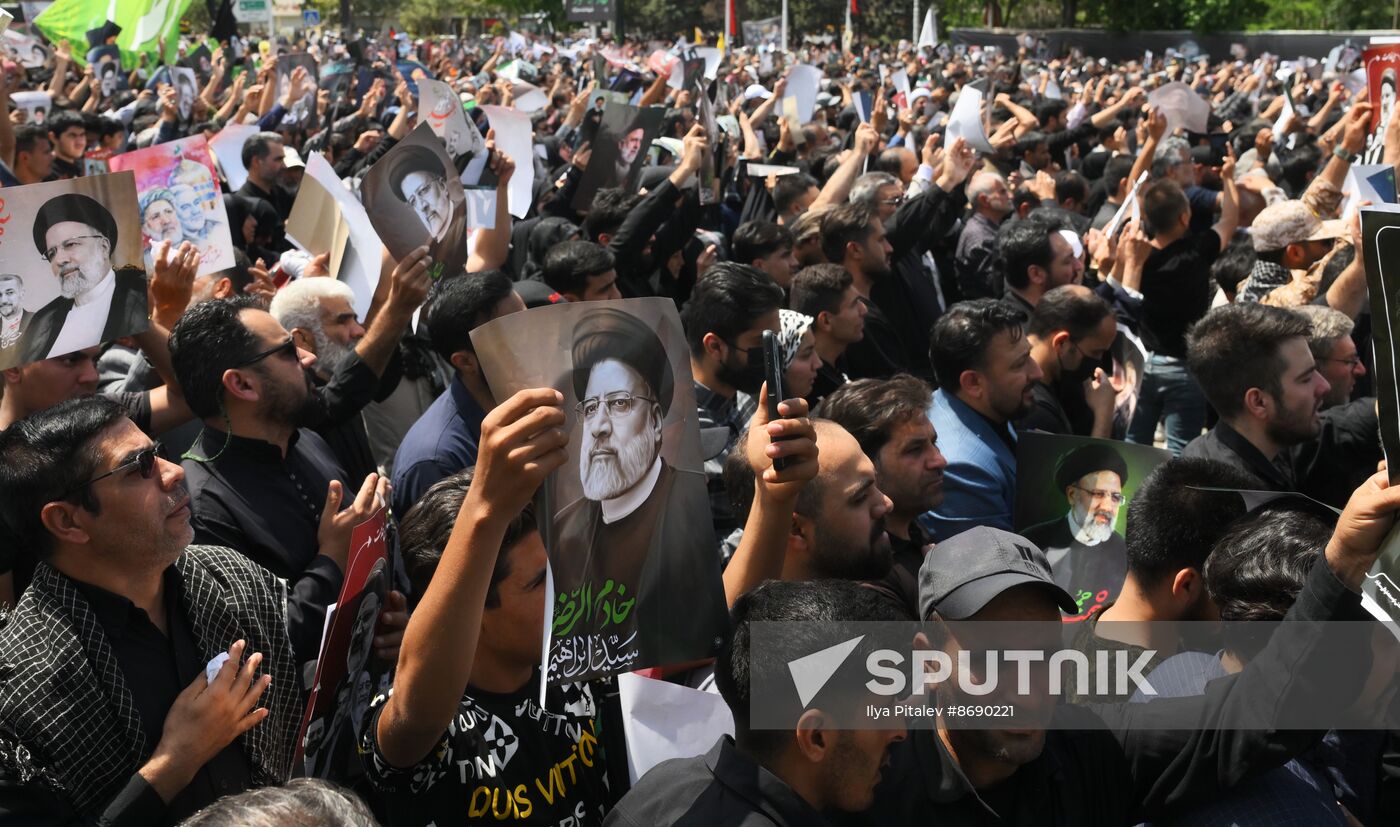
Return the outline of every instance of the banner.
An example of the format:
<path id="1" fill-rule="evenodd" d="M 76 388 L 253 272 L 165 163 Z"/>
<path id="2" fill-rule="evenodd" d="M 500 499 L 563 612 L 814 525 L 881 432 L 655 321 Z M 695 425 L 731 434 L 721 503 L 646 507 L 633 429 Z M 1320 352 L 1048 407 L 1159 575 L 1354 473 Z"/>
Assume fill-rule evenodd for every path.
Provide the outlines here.
<path id="1" fill-rule="evenodd" d="M 549 686 L 714 656 L 727 622 L 714 535 L 710 519 L 688 351 L 674 302 L 650 298 L 552 305 L 502 317 L 472 330 L 473 346 L 494 396 L 503 399 L 524 388 L 551 386 L 563 393 L 570 460 L 543 485 L 536 509 L 549 560 L 553 591 L 546 616 L 549 638 L 543 659 Z"/>
<path id="2" fill-rule="evenodd" d="M 756 20 L 746 20 L 741 23 L 744 45 L 750 47 L 768 46 L 775 47 L 780 46 L 782 34 L 782 20 L 781 16 Z"/>
<path id="3" fill-rule="evenodd" d="M 209 275 L 235 266 L 231 232 L 212 153 L 205 137 L 201 134 L 112 157 L 107 162 L 113 172 L 129 170 L 134 173 L 140 210 L 142 234 L 148 268 L 152 265 L 155 248 L 164 240 L 175 246 L 188 240 L 202 256 L 197 275 Z"/>
<path id="4" fill-rule="evenodd" d="M 1397 92 L 1400 88 L 1400 44 L 1369 45 L 1363 52 L 1363 60 L 1369 93 L 1368 100 L 1372 103 L 1371 120 L 1371 132 L 1364 154 L 1364 163 L 1373 164 L 1380 163 L 1383 152 L 1385 130 L 1394 114 Z"/>
<path id="5" fill-rule="evenodd" d="M 567 21 L 576 22 L 586 22 L 611 23 L 614 18 L 613 0 L 566 0 Z"/>
<path id="6" fill-rule="evenodd" d="M 179 39 L 173 36 L 192 0 L 123 0 L 119 3 L 106 0 L 57 0 L 33 21 L 33 25 L 52 43 L 66 42 L 70 45 L 74 62 L 85 66 L 88 47 L 86 32 L 104 26 L 109 20 L 122 28 L 115 42 L 120 49 L 123 67 L 134 67 L 137 54 L 146 54 L 148 66 L 175 62 Z"/>

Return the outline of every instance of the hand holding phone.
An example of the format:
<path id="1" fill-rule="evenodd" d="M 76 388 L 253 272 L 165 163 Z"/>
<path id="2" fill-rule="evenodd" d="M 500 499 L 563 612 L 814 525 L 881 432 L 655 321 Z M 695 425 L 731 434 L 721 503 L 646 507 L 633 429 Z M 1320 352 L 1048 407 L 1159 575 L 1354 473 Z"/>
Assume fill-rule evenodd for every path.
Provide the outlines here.
<path id="1" fill-rule="evenodd" d="M 782 418 L 778 410 L 779 403 L 783 400 L 782 363 L 780 350 L 776 334 L 770 330 L 764 330 L 763 336 L 764 370 L 766 385 L 764 402 L 770 423 Z M 773 468 L 779 471 L 786 469 L 787 463 L 786 457 L 774 457 Z"/>

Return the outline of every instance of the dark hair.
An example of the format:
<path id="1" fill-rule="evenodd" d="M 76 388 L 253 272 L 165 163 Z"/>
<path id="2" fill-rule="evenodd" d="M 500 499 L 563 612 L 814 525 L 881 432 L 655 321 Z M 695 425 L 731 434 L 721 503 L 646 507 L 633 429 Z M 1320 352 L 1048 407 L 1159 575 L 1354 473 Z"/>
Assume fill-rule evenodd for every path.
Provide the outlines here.
<path id="1" fill-rule="evenodd" d="M 874 213 L 866 206 L 853 203 L 846 203 L 831 209 L 822 216 L 820 234 L 822 252 L 828 262 L 839 265 L 845 258 L 846 244 L 851 243 L 864 244 L 872 232 L 871 223 Z"/>
<path id="2" fill-rule="evenodd" d="M 1063 99 L 1043 98 L 1033 106 L 1032 111 L 1036 118 L 1042 123 L 1060 115 L 1066 111 L 1068 107 L 1067 103 Z"/>
<path id="3" fill-rule="evenodd" d="M 1251 273 L 1257 258 L 1250 237 L 1245 234 L 1236 234 L 1211 266 L 1211 274 L 1214 281 L 1229 298 L 1233 299 L 1240 286 Z"/>
<path id="4" fill-rule="evenodd" d="M 640 195 L 626 191 L 620 188 L 606 188 L 598 191 L 583 222 L 582 230 L 587 239 L 599 243 L 602 235 L 613 235 L 619 230 L 626 218 L 642 199 Z"/>
<path id="5" fill-rule="evenodd" d="M 474 477 L 473 467 L 435 482 L 407 512 L 401 523 L 399 543 L 411 589 L 411 600 L 414 608 L 425 593 L 438 565 Z M 498 584 L 511 574 L 510 552 L 523 537 L 538 530 L 533 504 L 527 504 L 524 510 L 512 518 L 506 529 L 489 582 L 485 606 L 490 609 L 499 606 Z"/>
<path id="6" fill-rule="evenodd" d="M 1027 321 L 1025 312 L 1004 302 L 992 299 L 977 299 L 956 303 L 935 322 L 930 337 L 930 358 L 938 384 L 950 394 L 958 391 L 960 375 L 967 370 L 977 370 L 983 367 L 987 349 L 995 337 L 1002 333 L 1010 333 L 1013 339 L 1021 338 Z"/>
<path id="7" fill-rule="evenodd" d="M 782 289 L 765 274 L 750 265 L 731 262 L 721 262 L 711 267 L 697 282 L 691 296 L 680 312 L 687 342 L 693 356 L 700 357 L 704 351 L 703 339 L 706 334 L 712 332 L 731 344 L 759 318 L 780 308 L 784 299 Z"/>
<path id="8" fill-rule="evenodd" d="M 1108 195 L 1115 195 L 1122 181 L 1130 175 L 1134 164 L 1133 156 L 1119 155 L 1108 160 L 1104 168 L 1103 179 L 1105 190 Z"/>
<path id="9" fill-rule="evenodd" d="M 792 729 L 754 728 L 750 719 L 752 690 L 756 683 L 766 688 L 793 685 L 787 670 L 788 662 L 840 642 L 837 638 L 828 641 L 822 631 L 834 633 L 846 622 L 904 620 L 900 607 L 877 592 L 853 581 L 827 580 L 792 582 L 768 580 L 740 597 L 731 608 L 732 633 L 715 662 L 715 684 L 734 717 L 736 743 L 762 762 L 776 757 L 792 739 Z M 835 703 L 839 710 L 857 701 L 840 687 L 844 685 L 863 686 L 863 682 L 828 681 L 826 688 L 807 704 L 800 704 L 795 694 L 791 698 L 775 699 L 780 708 L 799 714 L 804 707 Z M 754 657 L 751 622 L 787 622 L 783 636 L 768 639 L 762 657 Z M 863 669 L 868 654 L 886 642 L 867 637 L 845 664 Z"/>
<path id="10" fill-rule="evenodd" d="M 100 434 L 126 416 L 125 408 L 105 396 L 88 396 L 66 401 L 34 413 L 0 431 L 0 516 L 8 528 L 17 549 L 29 550 L 43 560 L 50 556 L 55 545 L 54 539 L 42 523 L 41 512 L 46 503 L 62 500 L 74 501 L 93 513 L 101 511 L 95 493 L 83 484 L 94 476 L 101 459 L 96 440 Z"/>
<path id="11" fill-rule="evenodd" d="M 806 173 L 797 173 L 778 177 L 772 195 L 775 207 L 779 215 L 786 215 L 795 202 L 806 194 L 811 188 L 819 186 L 816 179 Z"/>
<path id="12" fill-rule="evenodd" d="M 1077 289 L 1072 285 L 1066 285 L 1049 290 L 1043 295 L 1032 313 L 1027 330 L 1028 334 L 1042 340 L 1047 339 L 1058 331 L 1068 331 L 1071 342 L 1079 342 L 1092 333 L 1102 324 L 1104 319 L 1113 315 L 1113 309 L 1106 301 L 1096 294 Z"/>
<path id="13" fill-rule="evenodd" d="M 277 132 L 263 131 L 255 134 L 246 139 L 241 152 L 241 160 L 245 169 L 249 168 L 254 159 L 265 159 L 272 151 L 271 147 L 273 143 L 284 143 L 283 136 Z"/>
<path id="14" fill-rule="evenodd" d="M 795 275 L 790 289 L 789 308 L 815 319 L 821 312 L 838 313 L 846 290 L 853 285 L 853 277 L 842 265 L 826 263 L 809 266 L 798 271 Z"/>
<path id="15" fill-rule="evenodd" d="M 737 525 L 741 527 L 746 524 L 755 494 L 756 481 L 754 472 L 749 464 L 745 449 L 749 435 L 747 424 L 738 437 L 733 449 L 727 452 L 723 459 L 721 474 L 724 491 L 732 510 Z"/>
<path id="16" fill-rule="evenodd" d="M 1277 621 L 1283 619 L 1303 588 L 1312 569 L 1331 537 L 1331 529 L 1316 517 L 1287 508 L 1268 508 L 1237 521 L 1219 538 L 1204 565 L 1205 585 L 1223 620 L 1226 648 L 1247 660 L 1252 659 L 1267 644 L 1269 632 L 1253 633 L 1239 621 Z"/>
<path id="17" fill-rule="evenodd" d="M 907 147 L 898 146 L 888 148 L 880 152 L 872 166 L 872 171 L 883 172 L 897 177 L 902 173 L 904 153 L 913 153 Z M 918 146 L 920 142 L 911 142 L 911 146 Z"/>
<path id="18" fill-rule="evenodd" d="M 57 137 L 70 128 L 76 126 L 87 130 L 87 122 L 80 113 L 67 110 L 55 112 L 47 121 L 45 127 L 51 136 Z"/>
<path id="19" fill-rule="evenodd" d="M 1057 204 L 1062 204 L 1068 200 L 1073 199 L 1082 207 L 1088 199 L 1089 190 L 1087 181 L 1082 174 L 1072 171 L 1064 171 L 1055 176 L 1054 191 L 1054 197 Z"/>
<path id="20" fill-rule="evenodd" d="M 1245 392 L 1253 387 L 1261 388 L 1277 401 L 1282 393 L 1282 375 L 1287 366 L 1279 350 L 1284 342 L 1295 337 L 1308 338 L 1311 331 L 1310 323 L 1302 316 L 1289 310 L 1252 303 L 1237 303 L 1214 308 L 1192 327 L 1187 335 L 1188 367 L 1209 401 L 1222 418 L 1233 417 L 1243 408 Z"/>
<path id="21" fill-rule="evenodd" d="M 790 230 L 771 221 L 753 220 L 740 225 L 733 235 L 730 246 L 730 259 L 743 264 L 752 264 L 756 259 L 763 258 L 784 250 L 790 251 L 794 245 L 794 239 Z"/>
<path id="22" fill-rule="evenodd" d="M 1208 491 L 1204 488 L 1249 489 L 1258 485 L 1250 475 L 1235 467 L 1215 460 L 1192 458 L 1173 458 L 1160 465 L 1147 475 L 1129 503 L 1125 539 L 1128 571 L 1142 587 L 1150 588 L 1183 569 L 1202 569 L 1212 548 L 1226 528 L 1246 511 L 1242 497 L 1233 491 Z"/>
<path id="23" fill-rule="evenodd" d="M 1190 206 L 1188 199 L 1178 184 L 1173 179 L 1163 178 L 1147 184 L 1141 192 L 1141 212 L 1146 231 L 1153 235 L 1165 233 L 1174 228 L 1182 215 L 1189 212 Z"/>
<path id="24" fill-rule="evenodd" d="M 998 234 L 998 246 L 1003 263 L 1006 284 L 1017 289 L 1025 289 L 1030 283 L 1028 270 L 1032 265 L 1048 269 L 1053 258 L 1053 250 L 1050 239 L 1051 231 L 1043 221 L 1023 219 L 1008 222 L 1002 226 Z"/>
<path id="25" fill-rule="evenodd" d="M 890 439 L 896 427 L 912 419 L 926 416 L 931 404 L 932 389 L 925 381 L 908 374 L 898 374 L 888 379 L 859 379 L 840 386 L 822 401 L 814 414 L 837 423 L 855 437 L 863 453 L 878 464 L 877 455 Z"/>
<path id="26" fill-rule="evenodd" d="M 555 292 L 582 295 L 586 289 L 588 278 L 604 274 L 615 269 L 615 259 L 611 252 L 592 241 L 563 241 L 550 248 L 545 257 L 542 269 L 543 279 Z"/>
<path id="27" fill-rule="evenodd" d="M 514 290 L 510 277 L 497 269 L 467 274 L 459 274 L 440 280 L 434 287 L 426 305 L 425 318 L 431 344 L 435 352 L 450 362 L 452 354 L 462 351 L 475 353 L 469 333 L 476 327 L 490 320 L 494 308 Z"/>
<path id="28" fill-rule="evenodd" d="M 34 153 L 39 139 L 52 144 L 53 142 L 46 125 L 28 123 L 18 126 L 15 130 L 15 156 L 17 160 L 19 153 Z"/>
<path id="29" fill-rule="evenodd" d="M 1022 134 L 1015 144 L 1015 155 L 1020 158 L 1027 153 L 1035 150 L 1037 146 L 1044 144 L 1048 144 L 1048 136 L 1042 132 L 1033 130 Z"/>
<path id="30" fill-rule="evenodd" d="M 1300 142 L 1294 150 L 1280 154 L 1281 182 L 1291 197 L 1299 197 L 1309 184 L 1309 174 L 1317 171 L 1322 160 L 1321 149 L 1314 143 Z"/>
<path id="31" fill-rule="evenodd" d="M 260 343 L 239 317 L 244 309 L 264 310 L 256 297 L 236 296 L 202 302 L 188 309 L 176 324 L 170 335 L 169 346 L 173 367 L 187 404 L 197 417 L 206 418 L 219 413 L 222 407 L 224 372 L 254 356 L 258 351 Z"/>

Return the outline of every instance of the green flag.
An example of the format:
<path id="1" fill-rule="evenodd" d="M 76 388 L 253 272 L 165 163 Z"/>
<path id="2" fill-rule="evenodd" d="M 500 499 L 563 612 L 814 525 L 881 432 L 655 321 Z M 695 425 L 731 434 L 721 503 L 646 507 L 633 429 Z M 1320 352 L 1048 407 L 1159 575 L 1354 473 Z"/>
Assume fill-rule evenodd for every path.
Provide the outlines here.
<path id="1" fill-rule="evenodd" d="M 137 54 L 147 54 L 148 66 L 164 62 L 173 63 L 177 55 L 177 39 L 169 38 L 170 51 L 164 55 L 160 54 L 162 47 L 171 34 L 178 32 L 179 22 L 192 0 L 57 0 L 34 20 L 34 25 L 53 43 L 69 43 L 75 62 L 85 66 L 88 47 L 86 33 L 110 20 L 122 28 L 116 42 L 121 52 L 123 68 L 134 68 Z"/>

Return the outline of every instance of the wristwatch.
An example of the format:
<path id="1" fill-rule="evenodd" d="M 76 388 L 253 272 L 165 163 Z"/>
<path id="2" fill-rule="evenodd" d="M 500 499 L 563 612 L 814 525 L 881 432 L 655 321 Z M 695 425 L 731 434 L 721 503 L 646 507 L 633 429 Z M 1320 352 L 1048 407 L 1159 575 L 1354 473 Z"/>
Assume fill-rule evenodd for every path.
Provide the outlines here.
<path id="1" fill-rule="evenodd" d="M 1333 149 L 1332 155 L 1348 163 L 1354 163 L 1357 159 L 1357 154 L 1348 150 L 1343 146 L 1338 146 Z"/>

